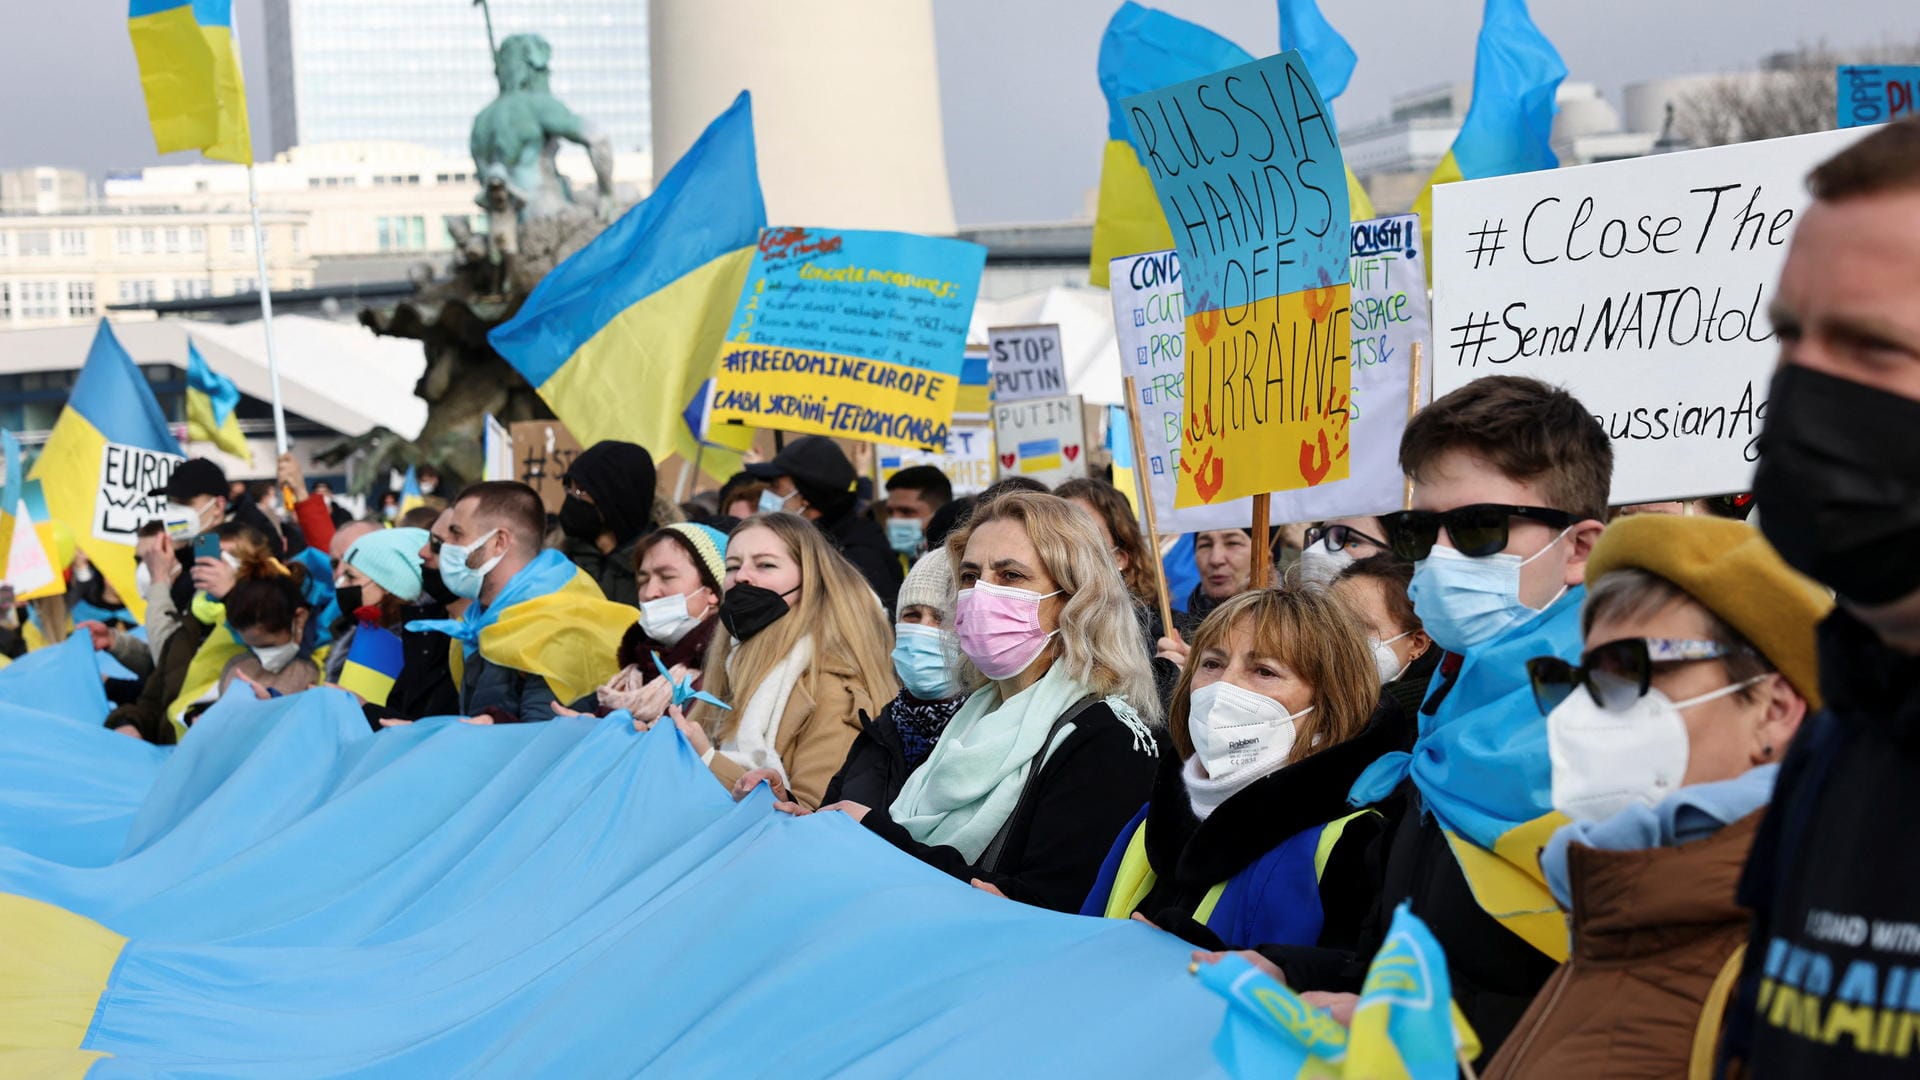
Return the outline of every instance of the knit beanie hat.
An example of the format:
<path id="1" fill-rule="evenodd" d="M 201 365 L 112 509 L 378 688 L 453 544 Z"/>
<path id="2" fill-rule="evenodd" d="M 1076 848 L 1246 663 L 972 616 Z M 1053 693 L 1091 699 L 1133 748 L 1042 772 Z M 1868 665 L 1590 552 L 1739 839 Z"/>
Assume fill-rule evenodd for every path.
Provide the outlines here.
<path id="1" fill-rule="evenodd" d="M 422 591 L 422 565 L 420 553 L 430 540 L 428 530 L 413 528 L 379 529 L 360 538 L 349 549 L 342 561 L 364 574 L 382 589 L 409 603 L 418 599 Z"/>
<path id="2" fill-rule="evenodd" d="M 694 522 L 682 522 L 666 526 L 659 532 L 675 534 L 694 554 L 698 567 L 711 576 L 711 580 L 716 591 L 720 590 L 725 576 L 725 555 L 727 544 L 726 534 L 708 525 Z"/>
<path id="3" fill-rule="evenodd" d="M 930 550 L 914 563 L 901 585 L 896 603 L 896 611 L 902 611 L 915 604 L 926 605 L 938 612 L 943 626 L 950 623 L 952 601 L 954 593 L 948 554 L 944 547 L 937 547 Z"/>
<path id="4" fill-rule="evenodd" d="M 1712 517 L 1642 514 L 1619 519 L 1607 527 L 1593 549 L 1585 572 L 1589 587 L 1614 570 L 1638 568 L 1672 583 L 1739 633 L 1815 708 L 1821 707 L 1815 629 L 1835 606 L 1829 594 L 1813 581 L 1790 568 L 1756 528 L 1742 521 Z"/>

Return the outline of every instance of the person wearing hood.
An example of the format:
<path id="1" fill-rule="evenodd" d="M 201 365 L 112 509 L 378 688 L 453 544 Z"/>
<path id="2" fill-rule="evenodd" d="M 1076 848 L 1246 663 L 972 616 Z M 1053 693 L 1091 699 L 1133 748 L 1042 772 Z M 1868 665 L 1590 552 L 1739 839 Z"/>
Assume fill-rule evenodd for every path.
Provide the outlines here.
<path id="1" fill-rule="evenodd" d="M 1815 627 L 1834 606 L 1822 589 L 1789 568 L 1751 525 L 1720 518 L 1642 515 L 1618 520 L 1601 536 L 1588 563 L 1583 622 L 1586 650 L 1579 664 L 1544 656 L 1529 664 L 1535 698 L 1547 719 L 1554 807 L 1572 820 L 1553 834 L 1540 859 L 1548 883 L 1570 922 L 1572 953 L 1542 989 L 1484 1075 L 1489 1078 L 1616 1076 L 1678 1077 L 1711 1060 L 1751 914 L 1736 901 L 1736 887 L 1787 748 L 1806 716 L 1820 707 Z"/>
<path id="2" fill-rule="evenodd" d="M 601 441 L 581 452 L 561 477 L 567 493 L 559 514 L 559 524 L 566 538 L 561 552 L 599 585 L 606 600 L 633 606 L 640 604 L 635 576 L 639 541 L 652 530 L 656 475 L 654 462 L 647 449 L 629 442 Z"/>
<path id="3" fill-rule="evenodd" d="M 746 472 L 770 485 L 760 496 L 761 513 L 794 513 L 813 523 L 860 572 L 888 612 L 893 612 L 903 574 L 900 559 L 883 528 L 868 515 L 856 513 L 856 470 L 834 439 L 823 436 L 805 436 L 787 443 L 770 461 L 746 464 Z"/>
<path id="4" fill-rule="evenodd" d="M 618 656 L 619 672 L 590 695 L 565 708 L 556 703 L 556 714 L 629 712 L 638 724 L 649 724 L 665 715 L 675 683 L 690 678 L 693 689 L 701 688 L 701 665 L 719 621 L 728 537 L 718 529 L 702 523 L 674 523 L 652 533 L 640 541 L 637 577 L 640 616 L 621 639 Z"/>
<path id="5" fill-rule="evenodd" d="M 342 613 L 355 622 L 355 637 L 374 626 L 396 636 L 400 642 L 401 666 L 383 702 L 361 700 L 370 725 L 378 729 L 381 718 L 415 718 L 451 714 L 459 708 L 458 692 L 451 675 L 446 635 L 408 630 L 407 622 L 445 617 L 445 587 L 433 570 L 434 594 L 428 591 L 429 580 L 422 552 L 430 547 L 430 533 L 416 528 L 392 528 L 367 533 L 353 542 L 343 556 L 336 581 L 336 600 Z M 329 658 L 329 678 L 337 684 L 340 675 Z M 344 664 L 352 649 L 338 659 Z"/>

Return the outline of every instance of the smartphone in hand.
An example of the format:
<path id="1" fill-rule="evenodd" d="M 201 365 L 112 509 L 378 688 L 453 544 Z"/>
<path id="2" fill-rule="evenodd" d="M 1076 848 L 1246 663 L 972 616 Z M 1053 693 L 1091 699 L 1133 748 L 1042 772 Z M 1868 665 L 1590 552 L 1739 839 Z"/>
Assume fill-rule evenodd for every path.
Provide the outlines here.
<path id="1" fill-rule="evenodd" d="M 194 539 L 193 553 L 195 561 L 205 558 L 220 559 L 222 555 L 219 536 L 214 533 L 203 533 Z"/>

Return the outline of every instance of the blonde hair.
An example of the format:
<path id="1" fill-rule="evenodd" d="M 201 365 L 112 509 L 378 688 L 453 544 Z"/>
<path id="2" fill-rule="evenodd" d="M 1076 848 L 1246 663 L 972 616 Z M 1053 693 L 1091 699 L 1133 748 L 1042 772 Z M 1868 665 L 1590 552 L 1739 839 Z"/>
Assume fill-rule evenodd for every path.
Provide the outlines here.
<path id="1" fill-rule="evenodd" d="M 734 527 L 731 538 L 758 527 L 777 536 L 800 568 L 800 588 L 789 612 L 749 640 L 735 644 L 728 634 L 715 634 L 705 657 L 701 689 L 732 705 L 732 712 L 698 702 L 688 717 L 702 725 L 717 742 L 735 727 L 749 697 L 775 665 L 793 652 L 803 637 L 812 637 L 812 661 L 801 683 L 816 701 L 821 658 L 831 656 L 851 665 L 872 701 L 888 701 L 897 694 L 898 683 L 891 659 L 891 631 L 884 609 L 859 571 L 832 547 L 813 524 L 795 514 L 759 514 Z"/>
<path id="2" fill-rule="evenodd" d="M 981 526 L 997 520 L 1020 521 L 1046 572 L 1066 597 L 1058 619 L 1058 631 L 1048 648 L 1073 679 L 1100 695 L 1118 695 L 1149 723 L 1158 719 L 1161 711 L 1147 652 L 1132 597 L 1091 518 L 1079 508 L 1053 494 L 1010 491 L 978 507 L 972 518 L 946 541 L 956 592 L 959 572 L 969 537 Z M 972 690 L 990 681 L 963 654 L 955 660 L 961 679 Z"/>
<path id="3" fill-rule="evenodd" d="M 1380 683 L 1372 652 L 1360 629 L 1360 620 L 1345 603 L 1323 588 L 1289 582 L 1279 587 L 1242 593 L 1225 601 L 1208 616 L 1194 633 L 1189 656 L 1176 687 L 1168 721 L 1173 744 L 1183 761 L 1195 751 L 1187 725 L 1194 677 L 1207 649 L 1225 649 L 1233 628 L 1249 622 L 1254 654 L 1273 658 L 1313 688 L 1310 713 L 1298 719 L 1293 747 L 1285 765 L 1353 738 L 1367 725 L 1381 697 Z"/>

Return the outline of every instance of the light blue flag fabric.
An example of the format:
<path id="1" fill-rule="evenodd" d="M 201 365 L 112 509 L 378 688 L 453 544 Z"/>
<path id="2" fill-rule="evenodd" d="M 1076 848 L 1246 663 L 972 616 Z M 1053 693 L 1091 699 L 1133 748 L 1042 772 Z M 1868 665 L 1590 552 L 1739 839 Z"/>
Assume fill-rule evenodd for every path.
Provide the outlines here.
<path id="1" fill-rule="evenodd" d="M 1186 974 L 1186 946 L 1139 925 L 1051 913 L 988 896 L 901 853 L 838 813 L 795 818 L 774 812 L 764 790 L 735 804 L 671 724 L 636 733 L 627 714 L 488 728 L 439 719 L 372 733 L 349 695 L 318 689 L 267 702 L 231 692 L 208 711 L 158 772 L 114 862 L 85 868 L 43 853 L 0 848 L 0 890 L 60 905 L 127 935 L 82 1047 L 108 1053 L 90 1076 L 704 1076 L 777 1072 L 783 1076 L 974 1075 L 984 1059 L 1015 1075 L 1220 1075 L 1207 1050 L 1223 1006 Z"/>
<path id="2" fill-rule="evenodd" d="M 1302 56 L 1313 80 L 1324 100 L 1330 103 L 1345 91 L 1357 64 L 1357 55 L 1342 35 L 1332 27 L 1320 10 L 1317 0 L 1279 0 L 1280 49 L 1298 51 Z"/>

